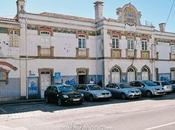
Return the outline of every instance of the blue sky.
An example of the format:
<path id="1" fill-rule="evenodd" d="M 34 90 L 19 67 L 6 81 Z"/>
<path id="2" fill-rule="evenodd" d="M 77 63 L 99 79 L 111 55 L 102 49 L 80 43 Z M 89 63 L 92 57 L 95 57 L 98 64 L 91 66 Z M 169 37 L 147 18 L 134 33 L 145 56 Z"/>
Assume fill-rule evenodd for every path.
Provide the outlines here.
<path id="1" fill-rule="evenodd" d="M 168 16 L 170 8 L 173 2 L 173 0 L 103 0 L 104 2 L 104 16 L 108 18 L 117 18 L 116 13 L 116 8 L 120 7 L 130 2 L 142 13 L 142 17 L 141 20 L 143 24 L 147 21 L 151 22 L 157 28 L 158 28 L 158 24 L 162 22 L 166 22 L 166 20 Z M 70 15 L 86 17 L 90 18 L 94 18 L 94 8 L 93 4 L 94 0 L 26 0 L 27 2 L 26 6 L 26 10 L 29 12 L 35 13 L 46 12 L 51 12 Z M 0 16 L 5 17 L 11 17 L 15 16 L 16 12 L 16 0 L 1 0 Z M 171 32 L 175 32 L 175 6 L 173 9 L 167 25 L 166 30 Z"/>

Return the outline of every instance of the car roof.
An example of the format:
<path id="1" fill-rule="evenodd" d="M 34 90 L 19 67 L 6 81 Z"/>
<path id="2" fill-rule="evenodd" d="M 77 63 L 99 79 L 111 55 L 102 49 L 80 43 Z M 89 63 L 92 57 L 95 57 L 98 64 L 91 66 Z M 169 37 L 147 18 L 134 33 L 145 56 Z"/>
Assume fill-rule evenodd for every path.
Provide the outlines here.
<path id="1" fill-rule="evenodd" d="M 62 84 L 54 84 L 49 86 L 54 86 L 58 87 L 63 86 L 70 86 L 72 85 Z"/>

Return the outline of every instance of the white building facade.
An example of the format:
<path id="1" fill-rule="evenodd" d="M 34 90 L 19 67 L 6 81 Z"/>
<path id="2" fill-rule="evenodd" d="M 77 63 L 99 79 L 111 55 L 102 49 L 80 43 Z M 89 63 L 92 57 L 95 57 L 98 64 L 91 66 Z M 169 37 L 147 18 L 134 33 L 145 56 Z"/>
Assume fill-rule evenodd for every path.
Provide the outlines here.
<path id="1" fill-rule="evenodd" d="M 45 12 L 38 14 L 29 13 L 25 11 L 25 0 L 17 0 L 17 16 L 13 19 L 1 18 L 0 21 L 0 100 L 9 100 L 19 98 L 43 98 L 46 87 L 51 84 L 62 82 L 69 84 L 83 84 L 92 81 L 96 83 L 104 85 L 110 82 L 126 82 L 136 80 L 175 80 L 175 33 L 166 32 L 164 23 L 160 23 L 160 30 L 156 30 L 154 26 L 150 25 L 142 25 L 140 21 L 141 14 L 131 3 L 127 4 L 122 7 L 117 9 L 118 18 L 114 19 L 106 18 L 103 15 L 103 1 L 98 0 L 94 3 L 95 11 L 95 19 L 85 18 Z"/>

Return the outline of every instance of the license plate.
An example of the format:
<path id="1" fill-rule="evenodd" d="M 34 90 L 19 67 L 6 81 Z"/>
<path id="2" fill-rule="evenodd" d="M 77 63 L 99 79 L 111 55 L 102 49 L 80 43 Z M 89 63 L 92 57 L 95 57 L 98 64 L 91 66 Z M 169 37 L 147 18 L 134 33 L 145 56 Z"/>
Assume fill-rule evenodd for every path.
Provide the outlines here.
<path id="1" fill-rule="evenodd" d="M 80 101 L 80 99 L 73 99 L 73 101 Z"/>

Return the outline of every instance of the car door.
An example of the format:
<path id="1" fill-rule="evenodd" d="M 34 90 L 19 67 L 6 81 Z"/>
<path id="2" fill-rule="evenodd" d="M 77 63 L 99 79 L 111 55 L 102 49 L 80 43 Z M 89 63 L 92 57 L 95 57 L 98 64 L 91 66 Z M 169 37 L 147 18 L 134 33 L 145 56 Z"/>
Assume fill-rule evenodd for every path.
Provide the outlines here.
<path id="1" fill-rule="evenodd" d="M 77 88 L 78 91 L 84 94 L 85 98 L 86 97 L 90 94 L 87 92 L 87 86 L 85 85 L 78 85 Z"/>
<path id="2" fill-rule="evenodd" d="M 48 98 L 49 100 L 50 98 L 50 94 L 51 86 L 49 86 L 46 90 L 44 96 Z"/>
<path id="3" fill-rule="evenodd" d="M 146 92 L 145 85 L 144 84 L 140 82 L 136 82 L 137 87 L 138 85 L 138 90 L 139 88 L 141 92 L 144 93 Z"/>
<path id="4" fill-rule="evenodd" d="M 55 101 L 56 103 L 59 96 L 58 91 L 56 86 L 53 86 L 52 95 L 54 103 Z"/>
<path id="5" fill-rule="evenodd" d="M 114 84 L 109 84 L 108 86 L 107 84 L 107 89 L 111 92 L 113 97 L 119 97 L 120 94 L 118 85 Z"/>
<path id="6" fill-rule="evenodd" d="M 138 89 L 142 92 L 144 91 L 143 87 L 141 83 L 137 81 L 134 81 L 130 83 L 130 87 L 131 86 Z"/>

